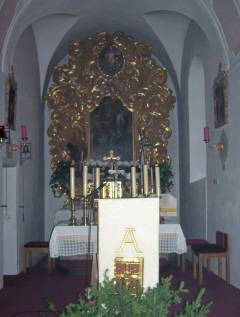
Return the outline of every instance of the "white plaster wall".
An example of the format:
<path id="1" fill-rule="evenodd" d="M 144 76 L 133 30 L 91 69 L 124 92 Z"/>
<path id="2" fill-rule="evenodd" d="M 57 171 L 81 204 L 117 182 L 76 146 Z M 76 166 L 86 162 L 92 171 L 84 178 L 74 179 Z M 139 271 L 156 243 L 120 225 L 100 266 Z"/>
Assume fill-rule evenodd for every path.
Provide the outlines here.
<path id="1" fill-rule="evenodd" d="M 206 107 L 205 111 L 206 115 L 206 122 L 202 128 L 205 126 L 209 126 L 212 131 L 214 125 L 213 104 L 212 87 L 213 79 L 218 69 L 218 62 L 220 58 L 220 53 L 217 57 L 216 52 L 221 52 L 220 47 L 216 48 L 211 47 L 212 43 L 209 42 L 199 26 L 192 22 L 189 27 L 186 37 L 183 53 L 182 66 L 181 86 L 182 96 L 182 103 L 179 109 L 179 133 L 180 179 L 180 199 L 181 213 L 180 218 L 184 233 L 187 238 L 192 238 L 198 236 L 202 236 L 204 232 L 205 221 L 207 212 L 204 201 L 206 201 L 205 192 L 203 189 L 203 179 L 196 180 L 190 185 L 190 144 L 191 136 L 189 126 L 189 95 L 191 96 L 188 85 L 189 81 L 190 67 L 195 56 L 198 56 L 202 60 L 203 64 L 205 80 L 205 97 L 206 105 L 201 105 Z M 201 201 L 202 208 L 201 213 L 199 213 L 199 201 Z M 203 138 L 202 136 L 200 146 L 202 148 Z M 194 76 L 191 72 L 191 79 L 194 80 Z M 207 158 L 207 169 L 210 163 Z M 193 224 L 197 222 L 198 228 Z M 202 163 L 204 168 L 205 160 Z M 198 72 L 196 72 L 195 76 L 198 76 Z M 203 137 L 203 132 L 200 133 Z"/>
<path id="2" fill-rule="evenodd" d="M 54 197 L 51 188 L 49 184 L 52 172 L 51 165 L 51 161 L 53 157 L 50 153 L 51 148 L 49 144 L 50 139 L 47 134 L 48 128 L 52 121 L 51 118 L 51 112 L 48 108 L 47 102 L 44 102 L 44 117 L 45 115 L 44 136 L 45 141 L 44 144 L 44 150 L 45 172 L 45 183 L 44 187 L 45 195 L 45 238 L 47 241 L 50 237 L 53 228 L 54 222 L 54 214 L 58 209 L 62 209 L 65 200 L 65 196 L 58 198 Z M 67 64 L 68 60 L 68 55 L 59 65 Z M 53 83 L 52 79 L 48 87 L 51 87 Z"/>
<path id="3" fill-rule="evenodd" d="M 3 212 L 2 208 L 0 208 L 0 290 L 3 286 L 3 220 L 2 218 Z M 0 72 L 0 104 L 2 104 L 3 105 L 5 100 L 4 95 L 4 88 L 3 90 L 4 84 L 4 77 L 1 71 Z M 4 148 L 0 148 L 0 181 L 2 178 L 2 169 L 3 161 L 2 163 L 3 157 L 3 153 L 5 153 L 5 149 Z M 3 118 L 4 118 L 4 107 L 0 107 L 0 117 Z M 0 187 L 0 205 L 2 205 L 2 186 L 1 184 Z M 0 124 L 2 125 L 4 124 L 2 120 Z"/>
<path id="4" fill-rule="evenodd" d="M 32 159 L 24 162 L 19 171 L 19 206 L 24 205 L 24 216 L 21 207 L 19 210 L 19 258 L 22 259 L 22 245 L 30 240 L 44 240 L 44 161 L 44 148 L 43 144 L 44 140 L 44 110 L 41 106 L 40 97 L 40 90 L 39 67 L 34 35 L 30 26 L 22 35 L 17 45 L 15 54 L 16 74 L 16 78 L 18 82 L 18 95 L 17 130 L 15 134 L 18 134 L 19 141 L 20 126 L 24 123 L 27 127 L 29 140 L 32 144 Z"/>
<path id="5" fill-rule="evenodd" d="M 16 185 L 16 193 L 17 200 L 16 211 L 16 222 L 11 229 L 17 233 L 17 256 L 18 260 L 17 267 L 17 273 L 21 272 L 22 268 L 22 250 L 23 244 L 31 240 L 44 240 L 44 182 L 44 177 L 43 144 L 43 122 L 44 118 L 43 114 L 43 110 L 39 107 L 40 103 L 39 78 L 38 63 L 33 33 L 30 27 L 23 34 L 16 45 L 16 50 L 12 56 L 12 63 L 14 68 L 15 78 L 18 84 L 17 105 L 16 130 L 11 132 L 11 144 L 19 144 L 21 139 L 21 125 L 26 125 L 29 139 L 32 144 L 32 159 L 25 162 L 19 168 L 18 181 Z M 12 153 L 12 159 L 19 164 L 20 156 L 19 150 Z M 5 85 L 7 76 L 7 72 L 4 77 L 4 84 L 0 87 L 5 91 L 6 87 Z M 5 105 L 5 100 L 1 104 L 1 114 Z M 6 152 L 0 152 L 5 158 Z M 11 65 L 5 67 L 10 69 Z M 24 209 L 19 207 L 24 205 Z M 3 234 L 3 240 L 6 238 Z"/>
<path id="6" fill-rule="evenodd" d="M 4 209 L 0 208 L 0 290 L 3 286 L 3 210 Z M 2 157 L 0 155 L 0 180 L 2 180 L 2 167 L 3 163 L 2 161 Z M 2 206 L 2 196 L 3 198 L 2 185 L 0 188 L 0 203 Z"/>
<path id="7" fill-rule="evenodd" d="M 218 155 L 218 151 L 208 150 L 208 198 L 207 202 L 208 212 L 208 236 L 211 241 L 215 240 L 214 234 L 216 230 L 223 231 L 230 234 L 231 254 L 231 283 L 239 288 L 240 288 L 240 273 L 238 264 L 240 260 L 239 248 L 240 232 L 239 228 L 240 222 L 240 215 L 239 211 L 240 199 L 240 193 L 239 189 L 240 179 L 240 172 L 239 174 L 240 165 L 239 161 L 240 147 L 239 137 L 240 131 L 239 120 L 240 116 L 239 103 L 240 82 L 236 79 L 240 77 L 240 65 L 239 63 L 227 72 L 228 80 L 229 123 L 228 124 L 216 130 L 212 138 L 213 142 L 218 142 L 221 133 L 224 127 L 229 143 L 228 156 L 225 165 L 225 171 L 222 171 L 222 167 Z M 217 273 L 217 262 L 215 261 L 212 269 Z M 214 179 L 218 179 L 218 185 L 214 185 Z"/>
<path id="8" fill-rule="evenodd" d="M 200 237 L 207 238 L 209 242 L 215 243 L 215 232 L 219 230 L 230 234 L 231 242 L 231 283 L 240 288 L 240 273 L 237 267 L 239 262 L 238 242 L 240 238 L 239 225 L 239 175 L 238 171 L 239 167 L 239 151 L 240 151 L 238 139 L 239 132 L 239 82 L 235 79 L 239 77 L 240 65 L 236 64 L 233 69 L 227 70 L 223 53 L 221 47 L 211 46 L 201 33 L 197 26 L 193 26 L 191 31 L 187 33 L 186 50 L 184 50 L 182 68 L 182 85 L 183 107 L 179 113 L 180 139 L 180 174 L 181 218 L 181 222 L 186 238 L 191 238 Z M 211 144 L 215 144 L 219 141 L 223 128 L 227 135 L 229 142 L 229 150 L 224 172 L 222 169 L 218 151 L 209 149 L 206 150 L 207 166 L 207 177 L 189 184 L 189 157 L 188 130 L 187 124 L 188 118 L 188 88 L 186 84 L 189 75 L 188 71 L 192 60 L 195 55 L 199 55 L 203 61 L 205 75 L 206 125 L 210 127 L 211 139 Z M 214 124 L 214 111 L 212 89 L 214 79 L 217 75 L 219 62 L 223 63 L 222 69 L 227 71 L 228 79 L 229 123 L 222 127 L 215 129 Z M 211 268 L 217 274 L 217 261 L 212 260 Z M 218 185 L 214 185 L 214 180 L 218 180 Z"/>

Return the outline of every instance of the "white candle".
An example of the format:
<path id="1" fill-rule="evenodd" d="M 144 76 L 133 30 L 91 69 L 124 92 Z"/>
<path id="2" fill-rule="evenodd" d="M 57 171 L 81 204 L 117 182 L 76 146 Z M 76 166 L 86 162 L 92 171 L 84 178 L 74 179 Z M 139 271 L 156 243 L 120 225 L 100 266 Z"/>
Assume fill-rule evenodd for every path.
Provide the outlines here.
<path id="1" fill-rule="evenodd" d="M 141 187 L 143 184 L 143 172 L 142 167 L 140 173 Z"/>
<path id="2" fill-rule="evenodd" d="M 87 182 L 88 176 L 88 166 L 83 166 L 83 196 L 87 196 L 87 186 L 88 180 Z"/>
<path id="3" fill-rule="evenodd" d="M 70 167 L 70 198 L 73 199 L 75 198 L 75 167 Z"/>
<path id="4" fill-rule="evenodd" d="M 153 167 L 150 167 L 151 179 L 151 186 L 153 186 Z"/>
<path id="5" fill-rule="evenodd" d="M 155 166 L 155 180 L 156 192 L 156 196 L 159 197 L 160 197 L 161 192 L 160 181 L 160 168 L 157 166 Z"/>
<path id="6" fill-rule="evenodd" d="M 132 197 L 136 197 L 136 167 L 132 166 L 134 167 L 131 167 L 131 187 Z"/>
<path id="7" fill-rule="evenodd" d="M 115 199 L 118 198 L 118 183 L 116 179 L 115 181 L 115 192 L 114 190 L 115 197 L 114 195 Z"/>
<path id="8" fill-rule="evenodd" d="M 95 169 L 95 188 L 98 188 L 100 185 L 100 168 L 99 167 Z"/>
<path id="9" fill-rule="evenodd" d="M 144 195 L 147 196 L 148 196 L 149 192 L 148 187 L 148 167 L 147 165 L 143 165 L 143 173 L 144 189 Z"/>

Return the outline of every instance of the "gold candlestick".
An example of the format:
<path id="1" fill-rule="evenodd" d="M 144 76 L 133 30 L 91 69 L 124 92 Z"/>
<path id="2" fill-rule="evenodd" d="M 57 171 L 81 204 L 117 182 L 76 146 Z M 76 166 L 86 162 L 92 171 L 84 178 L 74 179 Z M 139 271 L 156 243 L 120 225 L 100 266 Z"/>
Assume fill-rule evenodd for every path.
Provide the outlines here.
<path id="1" fill-rule="evenodd" d="M 87 215 L 87 205 L 88 201 L 87 196 L 83 196 L 83 214 L 81 226 L 82 225 L 86 226 L 90 224 L 89 223 Z"/>
<path id="2" fill-rule="evenodd" d="M 75 208 L 74 199 L 71 199 L 71 214 L 70 223 L 67 225 L 72 226 L 78 226 L 77 221 L 76 223 L 75 212 Z"/>

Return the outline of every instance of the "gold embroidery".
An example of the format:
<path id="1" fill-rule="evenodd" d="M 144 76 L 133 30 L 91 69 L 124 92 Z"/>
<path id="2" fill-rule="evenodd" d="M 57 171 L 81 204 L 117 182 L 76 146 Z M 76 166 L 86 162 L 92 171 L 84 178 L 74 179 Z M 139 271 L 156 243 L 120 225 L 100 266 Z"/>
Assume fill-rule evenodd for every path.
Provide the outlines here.
<path id="1" fill-rule="evenodd" d="M 133 231 L 135 231 L 135 229 L 131 228 L 125 228 L 126 232 L 123 240 L 121 245 L 119 249 L 114 252 L 122 252 L 122 250 L 124 246 L 125 243 L 133 243 L 136 251 L 138 253 L 143 253 L 143 251 L 141 251 L 138 247 L 136 240 L 134 236 Z M 127 240 L 128 236 L 129 235 L 130 235 L 132 239 L 133 240 Z"/>

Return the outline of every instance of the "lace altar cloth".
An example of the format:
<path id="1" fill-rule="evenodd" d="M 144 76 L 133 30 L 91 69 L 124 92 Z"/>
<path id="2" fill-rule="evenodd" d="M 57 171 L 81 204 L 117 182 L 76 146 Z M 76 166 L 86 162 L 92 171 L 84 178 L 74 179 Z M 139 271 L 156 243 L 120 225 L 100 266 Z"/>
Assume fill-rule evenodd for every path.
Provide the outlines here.
<path id="1" fill-rule="evenodd" d="M 92 226 L 68 226 L 68 221 L 63 221 L 55 226 L 52 232 L 50 240 L 50 254 L 52 258 L 56 258 L 60 256 L 71 256 L 87 254 L 93 254 L 98 252 L 98 245 L 97 241 L 98 231 L 98 227 L 94 225 Z M 159 243 L 159 253 L 163 254 L 172 253 L 182 254 L 187 252 L 186 241 L 180 225 L 178 224 L 160 224 Z"/>

